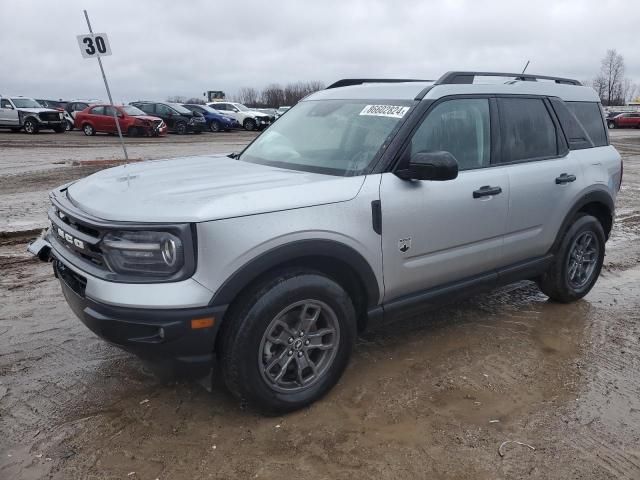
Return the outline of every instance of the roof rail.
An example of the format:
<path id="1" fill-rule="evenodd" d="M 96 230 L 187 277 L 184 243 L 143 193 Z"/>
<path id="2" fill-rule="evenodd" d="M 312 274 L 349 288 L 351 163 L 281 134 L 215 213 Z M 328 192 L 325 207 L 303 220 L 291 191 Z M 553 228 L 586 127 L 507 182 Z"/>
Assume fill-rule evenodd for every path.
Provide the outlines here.
<path id="1" fill-rule="evenodd" d="M 483 72 L 468 71 L 452 71 L 446 73 L 435 82 L 436 85 L 449 84 L 472 84 L 476 76 L 495 77 L 504 77 L 513 78 L 517 80 L 524 81 L 551 80 L 558 84 L 563 84 L 581 86 L 582 84 L 577 80 L 565 78 L 530 74 L 518 73 Z"/>
<path id="2" fill-rule="evenodd" d="M 392 79 L 386 78 L 388 79 L 342 79 L 335 82 L 327 87 L 325 88 L 328 89 L 356 85 L 360 85 L 366 83 L 393 83 L 416 82 L 431 82 L 434 80 L 412 79 Z"/>

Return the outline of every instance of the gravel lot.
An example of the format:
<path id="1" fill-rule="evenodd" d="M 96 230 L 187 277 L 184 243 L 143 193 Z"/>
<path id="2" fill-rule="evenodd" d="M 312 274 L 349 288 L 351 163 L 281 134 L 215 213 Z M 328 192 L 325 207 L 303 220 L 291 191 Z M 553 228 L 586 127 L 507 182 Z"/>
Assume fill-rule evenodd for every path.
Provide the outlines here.
<path id="1" fill-rule="evenodd" d="M 600 281 L 585 299 L 569 306 L 550 303 L 530 282 L 523 282 L 410 321 L 392 324 L 364 333 L 343 379 L 327 397 L 309 408 L 284 417 L 264 418 L 240 407 L 214 376 L 211 392 L 195 381 L 155 375 L 136 358 L 99 340 L 75 318 L 64 301 L 50 266 L 32 260 L 23 252 L 26 243 L 44 224 L 48 189 L 105 167 L 94 159 L 121 159 L 117 138 L 106 136 L 86 138 L 81 133 L 28 135 L 0 133 L 0 433 L 0 479 L 157 479 L 231 478 L 384 479 L 408 478 L 443 479 L 640 479 L 640 131 L 613 131 L 611 139 L 625 157 L 624 183 L 617 205 L 617 218 Z M 128 140 L 130 156 L 142 159 L 235 151 L 254 137 L 251 133 L 239 133 Z"/>

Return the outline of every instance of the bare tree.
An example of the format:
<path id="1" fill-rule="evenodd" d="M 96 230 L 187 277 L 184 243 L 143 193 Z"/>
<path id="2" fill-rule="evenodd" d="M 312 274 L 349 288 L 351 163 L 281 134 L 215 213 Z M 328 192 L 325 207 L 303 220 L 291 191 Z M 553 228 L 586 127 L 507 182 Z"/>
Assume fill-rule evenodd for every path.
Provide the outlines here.
<path id="1" fill-rule="evenodd" d="M 260 97 L 262 106 L 270 108 L 277 108 L 283 104 L 284 98 L 284 91 L 282 87 L 278 84 L 270 84 L 262 90 Z"/>
<path id="2" fill-rule="evenodd" d="M 183 103 L 192 104 L 204 105 L 205 103 L 205 102 L 202 98 L 196 97 L 192 97 L 188 99 Z"/>
<path id="3" fill-rule="evenodd" d="M 251 87 L 242 87 L 239 91 L 236 97 L 235 97 L 237 102 L 253 106 L 257 104 L 258 100 L 258 92 L 255 88 Z"/>
<path id="4" fill-rule="evenodd" d="M 625 71 L 624 58 L 614 49 L 609 49 L 602 60 L 600 72 L 594 81 L 593 85 L 600 96 L 602 103 L 607 106 L 614 105 L 620 105 L 625 103 L 624 93 L 624 77 Z"/>
<path id="5" fill-rule="evenodd" d="M 183 96 L 173 95 L 175 96 L 171 96 L 167 97 L 166 101 L 168 102 L 175 103 L 186 103 L 187 98 Z"/>
<path id="6" fill-rule="evenodd" d="M 244 104 L 251 107 L 277 108 L 281 106 L 292 106 L 309 94 L 324 88 L 324 84 L 319 81 L 311 81 L 307 82 L 298 82 L 290 83 L 283 87 L 277 83 L 269 84 L 259 92 L 255 89 L 250 87 L 242 87 L 234 97 L 234 101 Z"/>

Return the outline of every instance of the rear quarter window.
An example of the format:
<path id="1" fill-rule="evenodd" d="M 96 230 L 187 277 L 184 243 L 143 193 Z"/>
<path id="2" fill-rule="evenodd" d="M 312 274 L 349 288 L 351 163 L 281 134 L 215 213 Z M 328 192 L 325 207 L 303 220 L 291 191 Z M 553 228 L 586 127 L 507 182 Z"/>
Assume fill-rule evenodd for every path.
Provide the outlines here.
<path id="1" fill-rule="evenodd" d="M 599 103 L 594 102 L 566 102 L 566 104 L 573 113 L 588 134 L 595 147 L 604 146 L 608 145 L 608 141 L 602 114 Z"/>

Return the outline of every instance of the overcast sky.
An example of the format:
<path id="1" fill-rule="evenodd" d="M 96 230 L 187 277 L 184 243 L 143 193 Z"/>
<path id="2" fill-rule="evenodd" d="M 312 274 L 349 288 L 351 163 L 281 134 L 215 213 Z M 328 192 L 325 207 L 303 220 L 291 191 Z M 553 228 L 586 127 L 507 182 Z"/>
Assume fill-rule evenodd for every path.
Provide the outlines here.
<path id="1" fill-rule="evenodd" d="M 205 90 L 224 90 L 230 97 L 242 86 L 262 87 L 272 82 L 283 83 L 300 80 L 320 80 L 327 84 L 344 77 L 397 77 L 436 78 L 447 70 L 460 69 L 521 71 L 527 59 L 532 62 L 526 72 L 571 77 L 583 80 L 594 78 L 607 48 L 616 48 L 626 61 L 627 75 L 640 84 L 640 7 L 635 0 L 491 0 L 410 1 L 406 0 L 233 1 L 121 0 L 100 1 L 0 0 L 0 93 L 49 98 L 106 98 L 97 62 L 81 58 L 76 35 L 88 32 L 82 9 L 88 9 L 94 31 L 108 33 L 113 54 L 103 60 L 115 100 L 164 99 L 169 95 L 200 96 Z"/>

